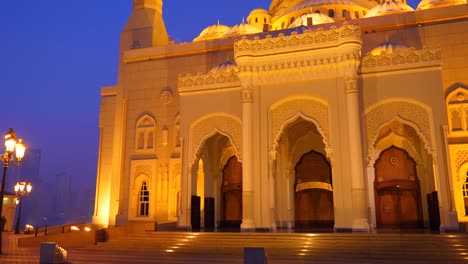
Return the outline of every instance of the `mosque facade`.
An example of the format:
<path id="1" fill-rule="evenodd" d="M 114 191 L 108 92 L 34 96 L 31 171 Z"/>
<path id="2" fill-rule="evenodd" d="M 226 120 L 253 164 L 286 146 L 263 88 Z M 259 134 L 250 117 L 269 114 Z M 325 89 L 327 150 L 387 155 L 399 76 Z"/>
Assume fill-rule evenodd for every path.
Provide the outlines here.
<path id="1" fill-rule="evenodd" d="M 179 228 L 237 228 L 241 230 L 291 230 L 372 231 L 388 229 L 422 229 L 457 230 L 468 221 L 468 8 L 466 0 L 422 0 L 415 10 L 402 0 L 273 0 L 268 9 L 253 9 L 244 22 L 230 27 L 217 23 L 204 29 L 192 42 L 175 44 L 168 36 L 162 14 L 162 0 L 134 0 L 132 13 L 121 35 L 118 81 L 116 85 L 101 88 L 100 136 L 95 209 L 92 223 L 104 226 L 141 225 L 157 222 L 176 222 Z"/>

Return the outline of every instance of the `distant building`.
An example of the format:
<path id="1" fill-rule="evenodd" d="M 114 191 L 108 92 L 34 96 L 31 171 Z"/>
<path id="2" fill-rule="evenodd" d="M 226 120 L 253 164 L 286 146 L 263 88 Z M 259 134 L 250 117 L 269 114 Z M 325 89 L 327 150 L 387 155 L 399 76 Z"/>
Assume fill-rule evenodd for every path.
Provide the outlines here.
<path id="1" fill-rule="evenodd" d="M 321 228 L 339 231 L 366 231 L 391 228 L 405 229 L 437 227 L 443 230 L 457 230 L 460 222 L 468 222 L 468 6 L 466 0 L 423 0 L 415 11 L 403 0 L 380 1 L 306 0 L 273 0 L 269 9 L 254 9 L 247 18 L 247 22 L 232 26 L 217 24 L 206 28 L 190 43 L 174 44 L 168 37 L 162 15 L 162 0 L 133 0 L 133 11 L 121 35 L 118 84 L 101 90 L 100 139 L 94 223 L 109 226 L 156 221 L 176 221 L 180 227 L 192 227 L 207 211 L 217 227 L 238 227 L 244 230 L 308 229 Z"/>

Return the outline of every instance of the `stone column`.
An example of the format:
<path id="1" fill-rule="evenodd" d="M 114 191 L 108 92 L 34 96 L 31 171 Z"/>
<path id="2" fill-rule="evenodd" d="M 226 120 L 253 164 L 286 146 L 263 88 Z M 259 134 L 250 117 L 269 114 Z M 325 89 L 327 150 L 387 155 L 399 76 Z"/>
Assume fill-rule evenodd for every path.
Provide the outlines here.
<path id="1" fill-rule="evenodd" d="M 253 180 L 253 88 L 248 86 L 249 87 L 243 87 L 241 92 L 242 94 L 242 171 L 243 193 L 242 198 L 243 206 L 241 230 L 246 231 L 251 231 L 255 229 L 255 225 L 253 217 L 254 215 Z"/>
<path id="2" fill-rule="evenodd" d="M 350 166 L 351 183 L 352 190 L 353 218 L 352 231 L 369 231 L 369 226 L 367 217 L 365 188 L 364 187 L 364 176 L 362 150 L 362 142 L 360 130 L 361 121 L 359 107 L 359 90 L 357 84 L 357 76 L 355 75 L 345 77 L 345 89 L 347 108 L 348 130 L 348 135 Z"/>
<path id="3" fill-rule="evenodd" d="M 272 230 L 276 230 L 276 209 L 275 200 L 276 192 L 275 188 L 276 170 L 276 151 L 274 150 L 270 150 L 269 155 L 269 206 L 270 210 L 271 228 Z"/>

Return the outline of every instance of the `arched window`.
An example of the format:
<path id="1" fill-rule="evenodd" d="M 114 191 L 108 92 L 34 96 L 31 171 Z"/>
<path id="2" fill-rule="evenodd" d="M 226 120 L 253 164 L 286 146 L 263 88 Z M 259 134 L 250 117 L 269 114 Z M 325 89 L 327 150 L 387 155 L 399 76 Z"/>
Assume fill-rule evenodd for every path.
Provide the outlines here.
<path id="1" fill-rule="evenodd" d="M 462 188 L 462 189 L 464 201 L 465 215 L 467 215 L 468 217 L 468 172 L 463 185 Z"/>
<path id="2" fill-rule="evenodd" d="M 267 21 L 265 17 L 264 19 L 264 23 L 268 22 Z"/>
<path id="3" fill-rule="evenodd" d="M 294 21 L 294 17 L 291 17 L 290 19 L 290 23 L 291 25 Z"/>
<path id="4" fill-rule="evenodd" d="M 354 12 L 355 18 L 359 18 L 359 12 L 357 11 Z"/>
<path id="5" fill-rule="evenodd" d="M 346 18 L 348 14 L 348 10 L 344 9 L 342 11 L 342 17 L 345 18 Z"/>
<path id="6" fill-rule="evenodd" d="M 281 29 L 284 29 L 285 22 L 283 21 L 281 25 Z"/>
<path id="7" fill-rule="evenodd" d="M 155 136 L 156 122 L 154 118 L 146 114 L 137 120 L 136 127 L 135 149 L 138 151 L 146 151 L 155 149 Z"/>
<path id="8" fill-rule="evenodd" d="M 333 9 L 329 9 L 328 12 L 328 16 L 330 17 L 334 17 L 335 15 L 335 13 Z"/>
<path id="9" fill-rule="evenodd" d="M 320 14 L 321 13 L 320 10 L 316 10 L 315 13 Z"/>
<path id="10" fill-rule="evenodd" d="M 149 192 L 148 190 L 146 181 L 143 181 L 140 189 L 139 198 L 139 210 L 138 215 L 141 216 L 149 216 Z"/>
<path id="11" fill-rule="evenodd" d="M 452 130 L 453 131 L 458 131 L 462 130 L 461 120 L 459 111 L 458 110 L 454 110 L 451 112 Z"/>
<path id="12" fill-rule="evenodd" d="M 255 23 L 258 23 L 258 18 L 256 16 L 255 20 Z"/>

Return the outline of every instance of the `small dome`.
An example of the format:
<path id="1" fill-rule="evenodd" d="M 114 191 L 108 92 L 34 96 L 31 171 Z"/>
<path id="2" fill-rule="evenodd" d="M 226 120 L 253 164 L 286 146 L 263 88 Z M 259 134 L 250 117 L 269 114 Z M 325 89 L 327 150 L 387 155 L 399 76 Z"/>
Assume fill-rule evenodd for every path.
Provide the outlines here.
<path id="1" fill-rule="evenodd" d="M 240 24 L 234 25 L 231 29 L 224 34 L 223 37 L 231 37 L 243 35 L 259 33 L 262 32 L 261 30 L 256 27 L 243 22 Z"/>
<path id="2" fill-rule="evenodd" d="M 331 23 L 335 22 L 333 19 L 326 15 L 319 13 L 309 13 L 301 16 L 297 18 L 290 24 L 289 28 L 300 27 L 298 26 L 304 25 L 302 26 L 307 26 L 307 22 L 308 18 L 312 18 L 312 24 L 315 25 L 323 24 L 327 23 Z"/>
<path id="3" fill-rule="evenodd" d="M 433 8 L 441 7 L 450 6 L 454 5 L 467 4 L 467 0 L 422 0 L 419 4 L 417 8 L 417 10 L 423 10 Z"/>
<path id="4" fill-rule="evenodd" d="M 225 61 L 227 62 L 218 65 L 209 71 L 209 73 L 222 73 L 233 72 L 237 72 L 239 71 L 238 67 L 234 62 L 230 61 Z"/>
<path id="5" fill-rule="evenodd" d="M 411 11 L 414 11 L 414 9 L 408 5 L 404 3 L 398 1 L 392 0 L 385 0 L 385 1 L 369 10 L 369 12 L 363 17 L 372 17 L 386 15 Z"/>
<path id="6" fill-rule="evenodd" d="M 265 9 L 261 8 L 257 8 L 253 10 L 252 10 L 249 15 L 249 16 L 257 14 L 258 16 L 258 14 L 262 14 L 269 15 L 269 12 Z"/>
<path id="7" fill-rule="evenodd" d="M 223 25 L 218 22 L 219 23 L 205 28 L 200 34 L 200 35 L 193 40 L 194 41 L 198 41 L 214 39 L 221 38 L 224 34 L 230 30 L 230 27 Z"/>
<path id="8" fill-rule="evenodd" d="M 374 56 L 377 56 L 383 54 L 392 54 L 396 52 L 397 50 L 401 50 L 408 49 L 406 46 L 399 44 L 386 41 L 386 42 L 378 46 L 369 52 L 368 54 L 370 54 Z"/>

